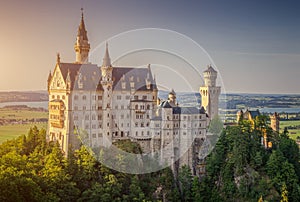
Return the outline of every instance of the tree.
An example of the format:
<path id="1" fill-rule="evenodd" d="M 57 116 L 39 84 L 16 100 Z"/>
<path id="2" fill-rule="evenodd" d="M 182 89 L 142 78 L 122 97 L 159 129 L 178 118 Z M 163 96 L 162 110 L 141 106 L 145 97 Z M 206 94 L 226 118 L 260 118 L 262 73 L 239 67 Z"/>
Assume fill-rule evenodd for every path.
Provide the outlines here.
<path id="1" fill-rule="evenodd" d="M 193 201 L 198 202 L 202 201 L 201 200 L 200 189 L 200 185 L 199 178 L 195 176 L 193 179 L 192 186 L 192 195 Z"/>
<path id="2" fill-rule="evenodd" d="M 130 201 L 143 201 L 145 198 L 145 196 L 140 187 L 138 181 L 139 183 L 139 180 L 137 176 L 138 175 L 134 175 L 131 180 L 131 184 L 129 188 L 129 197 Z"/>
<path id="3" fill-rule="evenodd" d="M 285 183 L 283 183 L 281 190 L 281 198 L 280 202 L 288 202 L 288 193 L 287 188 Z"/>
<path id="4" fill-rule="evenodd" d="M 178 176 L 179 181 L 179 185 L 181 194 L 181 197 L 182 201 L 191 201 L 192 197 L 191 188 L 192 182 L 192 178 L 191 169 L 186 165 L 185 165 L 180 168 Z"/>

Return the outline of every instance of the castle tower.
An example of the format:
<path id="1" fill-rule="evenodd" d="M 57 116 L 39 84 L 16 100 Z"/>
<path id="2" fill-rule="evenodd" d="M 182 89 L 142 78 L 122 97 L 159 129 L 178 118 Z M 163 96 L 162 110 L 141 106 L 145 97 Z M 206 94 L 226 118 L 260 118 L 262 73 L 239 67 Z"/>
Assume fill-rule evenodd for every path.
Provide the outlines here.
<path id="1" fill-rule="evenodd" d="M 176 104 L 176 94 L 174 90 L 172 88 L 172 90 L 170 93 L 169 91 L 168 100 L 171 105 L 172 106 L 174 106 L 172 107 L 176 106 L 177 102 Z"/>
<path id="2" fill-rule="evenodd" d="M 202 106 L 204 107 L 206 111 L 210 118 L 211 119 L 212 119 L 218 115 L 219 97 L 221 88 L 220 86 L 216 86 L 217 72 L 210 64 L 207 69 L 207 70 L 204 71 L 204 86 L 200 86 L 201 102 Z"/>
<path id="3" fill-rule="evenodd" d="M 88 58 L 90 47 L 90 45 L 88 41 L 87 32 L 85 28 L 85 26 L 83 14 L 83 9 L 81 9 L 82 13 L 81 16 L 81 20 L 78 30 L 76 41 L 74 48 L 74 49 L 76 53 L 76 63 L 82 64 L 84 63 L 88 63 Z"/>
<path id="4" fill-rule="evenodd" d="M 279 125 L 280 123 L 279 118 L 280 118 L 278 113 L 276 112 L 272 115 L 270 115 L 271 125 L 271 127 L 274 131 L 279 132 Z"/>
<path id="5" fill-rule="evenodd" d="M 103 116 L 103 129 L 104 137 L 108 138 L 109 142 L 105 142 L 103 144 L 109 146 L 112 141 L 112 129 L 111 131 L 112 125 L 112 90 L 113 84 L 112 75 L 113 67 L 112 67 L 108 49 L 108 45 L 106 42 L 106 47 L 105 54 L 103 60 L 103 62 L 101 68 L 101 73 L 102 75 L 101 82 L 103 89 L 103 98 L 102 102 Z M 104 138 L 104 142 L 105 141 L 105 138 Z"/>

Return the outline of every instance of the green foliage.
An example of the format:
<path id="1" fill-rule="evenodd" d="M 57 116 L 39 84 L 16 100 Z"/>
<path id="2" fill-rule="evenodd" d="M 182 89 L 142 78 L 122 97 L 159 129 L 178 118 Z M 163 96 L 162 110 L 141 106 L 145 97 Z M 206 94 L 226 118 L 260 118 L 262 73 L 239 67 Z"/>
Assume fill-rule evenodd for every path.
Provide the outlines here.
<path id="1" fill-rule="evenodd" d="M 179 181 L 179 185 L 181 194 L 181 200 L 184 201 L 191 201 L 192 197 L 192 191 L 191 193 L 192 185 L 192 177 L 191 170 L 188 166 L 184 165 L 184 166 L 180 168 L 178 176 Z"/>
<path id="2" fill-rule="evenodd" d="M 278 201 L 281 199 L 282 187 L 285 183 L 288 201 L 299 201 L 299 159 L 299 149 L 294 141 L 289 138 L 286 131 L 281 135 L 274 133 L 268 126 L 269 119 L 264 116 L 259 116 L 252 122 L 245 120 L 241 120 L 238 126 L 227 127 L 222 133 L 214 149 L 206 160 L 206 175 L 202 180 L 199 188 L 201 201 L 233 201 L 258 201 L 260 197 L 268 201 Z M 273 147 L 269 149 L 265 149 L 261 144 L 261 138 L 264 130 L 269 140 L 273 143 Z"/>
<path id="3" fill-rule="evenodd" d="M 282 186 L 281 191 L 281 198 L 280 202 L 288 202 L 288 193 L 287 188 L 285 182 Z"/>
<path id="4" fill-rule="evenodd" d="M 185 166 L 179 169 L 178 176 L 174 177 L 170 167 L 157 172 L 140 175 L 132 175 L 112 170 L 98 162 L 88 149 L 84 147 L 71 152 L 67 159 L 62 153 L 58 144 L 54 142 L 45 142 L 45 130 L 40 130 L 36 127 L 31 128 L 27 135 L 21 136 L 14 140 L 7 141 L 0 146 L 0 201 L 209 201 L 257 201 L 261 199 L 268 201 L 300 201 L 299 172 L 299 150 L 294 141 L 290 139 L 286 132 L 280 135 L 276 135 L 265 126 L 266 120 L 262 118 L 255 120 L 255 128 L 252 128 L 251 123 L 242 120 L 239 126 L 228 127 L 220 134 L 219 139 L 214 149 L 206 158 L 206 174 L 200 178 L 192 176 L 190 168 Z M 138 154 L 142 151 L 138 145 L 129 141 L 121 141 L 116 143 L 118 147 L 127 152 Z M 261 144 L 261 130 L 264 126 L 268 136 L 274 147 L 266 150 Z M 120 153 L 113 153 L 111 161 L 122 167 L 127 160 Z"/>

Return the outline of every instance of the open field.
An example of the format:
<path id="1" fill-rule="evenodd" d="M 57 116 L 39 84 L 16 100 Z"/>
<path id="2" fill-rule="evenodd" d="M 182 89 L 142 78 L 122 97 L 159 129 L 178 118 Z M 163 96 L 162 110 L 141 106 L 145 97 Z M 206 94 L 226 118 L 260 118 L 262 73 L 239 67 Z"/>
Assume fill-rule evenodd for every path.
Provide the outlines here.
<path id="1" fill-rule="evenodd" d="M 47 128 L 47 122 L 37 122 L 34 120 L 39 119 L 47 119 L 48 117 L 48 113 L 49 112 L 36 109 L 25 107 L 16 107 L 10 108 L 4 107 L 6 108 L 0 108 L 0 120 L 3 125 L 0 125 L 0 144 L 5 141 L 11 139 L 15 138 L 23 134 L 27 134 L 30 128 L 34 126 L 35 125 L 39 128 Z M 23 121 L 27 122 L 28 123 L 19 124 L 12 124 L 19 121 Z M 32 120 L 29 123 L 28 122 L 28 120 Z"/>
<path id="2" fill-rule="evenodd" d="M 291 126 L 293 127 L 300 126 L 300 120 L 295 120 L 297 121 L 280 121 L 280 132 L 283 132 L 284 128 L 287 127 Z M 289 136 L 293 139 L 295 140 L 297 137 L 298 136 L 300 136 L 300 128 L 296 129 L 288 129 L 289 132 Z"/>
<path id="3" fill-rule="evenodd" d="M 35 118 L 33 119 L 44 118 L 48 118 L 48 112 L 42 111 L 35 111 L 27 109 L 18 109 L 4 108 L 0 108 L 0 118 L 3 119 L 16 119 L 18 120 L 22 119 L 22 120 L 26 119 L 30 119 Z"/>
<path id="4" fill-rule="evenodd" d="M 28 133 L 29 129 L 35 125 L 40 129 L 42 128 L 46 129 L 47 127 L 47 123 L 36 123 L 34 124 L 22 124 L 8 125 L 0 126 L 0 144 L 3 142 L 7 141 L 5 140 L 13 139 L 21 135 L 26 134 Z"/>

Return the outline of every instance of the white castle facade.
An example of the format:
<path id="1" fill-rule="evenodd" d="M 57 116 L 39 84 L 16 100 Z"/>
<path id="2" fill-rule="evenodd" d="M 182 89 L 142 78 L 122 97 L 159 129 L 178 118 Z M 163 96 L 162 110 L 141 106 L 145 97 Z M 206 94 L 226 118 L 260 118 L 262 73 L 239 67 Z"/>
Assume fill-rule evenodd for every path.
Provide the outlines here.
<path id="1" fill-rule="evenodd" d="M 205 86 L 200 87 L 203 108 L 199 106 L 191 107 L 180 107 L 176 100 L 176 93 L 172 90 L 169 94 L 168 100 L 163 101 L 158 98 L 158 90 L 155 79 L 152 75 L 150 64 L 146 68 L 123 67 L 116 67 L 111 64 L 107 43 L 102 65 L 91 64 L 88 60 L 90 45 L 88 41 L 87 33 L 82 14 L 75 45 L 76 59 L 75 63 L 62 63 L 58 54 L 56 65 L 53 72 L 49 74 L 48 81 L 49 105 L 49 121 L 47 137 L 48 141 L 58 141 L 63 152 L 67 155 L 70 148 L 77 148 L 83 143 L 91 147 L 109 146 L 116 141 L 129 139 L 140 144 L 144 153 L 150 153 L 161 150 L 160 157 L 163 162 L 176 160 L 179 167 L 186 164 L 194 168 L 197 164 L 201 143 L 205 140 L 210 119 L 218 114 L 218 103 L 220 88 L 216 86 L 217 73 L 210 65 L 204 73 Z"/>

